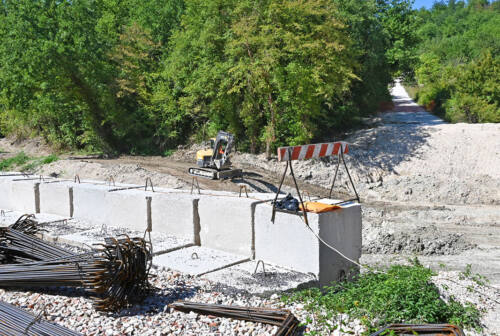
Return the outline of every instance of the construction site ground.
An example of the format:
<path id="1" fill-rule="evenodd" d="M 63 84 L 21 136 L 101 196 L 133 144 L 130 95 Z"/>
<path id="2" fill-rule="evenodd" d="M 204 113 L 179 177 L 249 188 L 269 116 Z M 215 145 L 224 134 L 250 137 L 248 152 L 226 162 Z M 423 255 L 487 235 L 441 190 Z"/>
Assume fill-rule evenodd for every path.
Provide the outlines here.
<path id="1" fill-rule="evenodd" d="M 396 262 L 403 262 L 416 254 L 422 263 L 442 272 L 462 271 L 470 264 L 473 271 L 488 277 L 491 287 L 500 288 L 500 124 L 449 124 L 422 109 L 410 99 L 400 84 L 396 83 L 392 91 L 395 108 L 366 121 L 364 128 L 354 131 L 344 139 L 352 145 L 346 160 L 361 199 L 363 214 L 363 252 L 361 263 L 372 265 L 386 265 Z M 83 178 L 104 180 L 112 176 L 116 182 L 143 184 L 148 176 L 156 186 L 187 189 L 191 188 L 192 178 L 186 171 L 195 163 L 195 153 L 202 146 L 194 145 L 179 149 L 170 157 L 148 156 L 123 156 L 107 159 L 60 154 L 60 160 L 41 167 L 36 173 L 72 179 L 76 174 Z M 231 158 L 234 167 L 243 169 L 244 177 L 231 180 L 217 181 L 198 178 L 200 188 L 208 190 L 240 191 L 240 186 L 244 184 L 249 192 L 276 192 L 284 165 L 275 158 L 267 160 L 263 154 L 258 155 L 236 152 Z M 306 199 L 327 195 L 336 165 L 335 158 L 294 162 L 294 170 Z M 22 150 L 31 155 L 41 156 L 51 151 L 38 140 L 15 141 L 0 138 L 0 159 L 11 156 Z M 346 175 L 340 168 L 339 182 L 334 191 L 334 196 L 345 198 L 353 198 Z M 491 332 L 500 330 L 499 309 L 497 305 L 486 317 Z M 284 191 L 294 193 L 293 181 L 288 176 L 284 184 Z M 164 273 L 168 279 L 176 276 Z"/>
<path id="2" fill-rule="evenodd" d="M 367 121 L 366 128 L 355 131 L 344 139 L 351 144 L 351 153 L 345 157 L 363 205 L 363 262 L 384 264 L 416 254 L 425 262 L 435 266 L 441 264 L 452 270 L 461 270 L 470 263 L 473 270 L 487 276 L 493 284 L 500 285 L 500 124 L 448 124 L 416 105 L 407 95 L 399 83 L 393 90 L 395 108 Z M 186 149 L 179 149 L 171 157 L 149 156 L 122 156 L 111 159 L 63 159 L 42 167 L 37 173 L 47 175 L 56 173 L 59 177 L 72 178 L 77 174 L 82 178 L 105 180 L 112 176 L 116 182 L 142 184 L 149 176 L 156 186 L 190 189 L 192 178 L 187 171 L 194 163 L 195 153 L 202 146 L 194 145 Z M 249 192 L 276 192 L 284 165 L 274 158 L 267 161 L 264 154 L 257 155 L 236 152 L 231 158 L 234 167 L 243 169 L 244 177 L 220 181 L 198 178 L 200 188 L 210 190 L 240 191 L 240 185 L 246 185 Z M 312 197 L 327 195 L 335 168 L 335 159 L 294 161 L 294 169 L 302 190 Z M 7 139 L 0 139 L 0 148 L 9 153 L 0 154 L 4 157 L 23 150 L 32 155 L 42 155 L 44 148 L 31 142 L 14 144 Z M 337 197 L 352 198 L 353 194 L 348 188 L 348 181 L 344 171 L 340 169 L 339 184 L 334 191 Z M 293 182 L 288 176 L 284 184 L 285 192 L 294 192 Z"/>

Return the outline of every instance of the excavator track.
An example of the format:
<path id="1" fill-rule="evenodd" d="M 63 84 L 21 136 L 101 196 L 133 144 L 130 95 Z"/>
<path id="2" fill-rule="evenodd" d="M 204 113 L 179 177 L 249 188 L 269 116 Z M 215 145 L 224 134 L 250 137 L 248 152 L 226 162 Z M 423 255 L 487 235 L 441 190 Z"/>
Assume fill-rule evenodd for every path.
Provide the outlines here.
<path id="1" fill-rule="evenodd" d="M 221 179 L 225 179 L 235 177 L 242 177 L 242 169 L 226 169 L 218 171 L 216 169 L 204 168 L 189 168 L 188 173 L 193 176 L 201 177 L 216 180 Z"/>
<path id="2" fill-rule="evenodd" d="M 198 168 L 189 168 L 188 171 L 189 174 L 193 176 L 201 177 L 215 180 L 215 179 L 219 178 L 217 176 L 217 170 Z"/>

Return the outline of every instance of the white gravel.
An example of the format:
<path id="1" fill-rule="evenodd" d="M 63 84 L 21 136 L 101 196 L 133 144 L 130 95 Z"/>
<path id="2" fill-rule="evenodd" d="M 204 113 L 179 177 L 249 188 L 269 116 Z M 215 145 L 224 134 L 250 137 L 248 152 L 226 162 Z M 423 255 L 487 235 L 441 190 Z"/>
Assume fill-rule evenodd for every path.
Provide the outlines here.
<path id="1" fill-rule="evenodd" d="M 344 335 L 348 330 L 354 335 L 361 335 L 364 329 L 358 322 L 349 320 L 348 316 L 341 314 L 332 319 L 332 326 L 342 321 L 343 332 L 338 329 L 330 333 L 317 324 L 317 317 L 305 311 L 302 304 L 296 303 L 285 306 L 276 295 L 266 298 L 235 292 L 226 292 L 219 284 L 166 269 L 157 269 L 153 271 L 156 276 L 151 283 L 160 289 L 143 303 L 124 310 L 116 314 L 96 312 L 90 299 L 83 290 L 50 289 L 29 292 L 0 290 L 0 299 L 25 309 L 35 314 L 42 314 L 44 318 L 90 336 L 105 335 L 273 335 L 278 328 L 262 324 L 195 314 L 191 313 L 187 314 L 169 309 L 167 305 L 178 300 L 219 304 L 286 309 L 292 311 L 299 320 L 305 324 L 302 332 L 317 331 L 321 335 Z M 457 272 L 441 272 L 433 280 L 441 290 L 445 299 L 451 295 L 461 303 L 472 302 L 485 311 L 482 321 L 486 327 L 482 333 L 466 330 L 466 334 L 471 336 L 486 335 L 495 336 L 500 335 L 499 314 L 499 306 L 476 292 L 468 290 L 469 286 L 499 301 L 500 296 L 496 290 L 479 286 L 469 280 L 460 279 Z M 452 278 L 454 282 L 447 280 Z"/>
<path id="2" fill-rule="evenodd" d="M 479 310 L 483 312 L 481 322 L 484 328 L 481 332 L 467 331 L 467 335 L 483 335 L 496 336 L 500 335 L 500 288 L 493 287 L 488 285 L 483 286 L 470 279 L 464 278 L 462 274 L 455 271 L 449 272 L 440 272 L 437 276 L 433 277 L 433 282 L 437 285 L 444 300 L 446 301 L 452 298 L 463 304 L 471 303 L 476 306 Z"/>
<path id="3" fill-rule="evenodd" d="M 238 293 L 223 293 L 218 286 L 210 281 L 181 274 L 175 271 L 162 269 L 155 271 L 156 276 L 151 283 L 161 290 L 149 297 L 144 303 L 122 311 L 117 314 L 103 313 L 94 310 L 90 298 L 86 296 L 84 290 L 51 290 L 26 292 L 0 290 L 0 299 L 25 309 L 37 315 L 41 313 L 45 319 L 55 322 L 88 336 L 107 335 L 272 335 L 276 332 L 277 327 L 262 324 L 209 316 L 200 315 L 193 313 L 187 314 L 168 309 L 167 305 L 179 300 L 243 306 L 285 308 L 277 295 L 267 298 L 256 296 L 250 296 Z M 299 303 L 285 307 L 289 309 L 303 322 L 310 316 Z M 313 324 L 306 326 L 306 330 L 317 330 L 323 335 L 328 334 Z"/>

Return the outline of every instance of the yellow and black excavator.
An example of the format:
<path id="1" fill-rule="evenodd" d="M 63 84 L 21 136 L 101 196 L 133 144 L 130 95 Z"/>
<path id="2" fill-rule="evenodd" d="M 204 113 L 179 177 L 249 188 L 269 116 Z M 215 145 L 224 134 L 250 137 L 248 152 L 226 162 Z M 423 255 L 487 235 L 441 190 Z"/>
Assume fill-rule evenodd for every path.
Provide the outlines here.
<path id="1" fill-rule="evenodd" d="M 190 175 L 213 179 L 224 179 L 242 176 L 242 169 L 232 169 L 230 161 L 228 157 L 232 150 L 234 143 L 234 135 L 223 131 L 219 131 L 216 137 L 210 140 L 210 148 L 197 151 L 196 155 L 197 167 L 192 167 L 188 170 Z"/>

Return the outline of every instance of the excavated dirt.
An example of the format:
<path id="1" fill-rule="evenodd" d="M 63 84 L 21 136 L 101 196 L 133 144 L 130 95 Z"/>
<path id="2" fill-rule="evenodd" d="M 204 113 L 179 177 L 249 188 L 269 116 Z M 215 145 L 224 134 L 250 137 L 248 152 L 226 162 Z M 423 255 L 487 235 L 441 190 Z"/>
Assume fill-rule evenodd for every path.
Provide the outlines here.
<path id="1" fill-rule="evenodd" d="M 438 229 L 433 225 L 428 227 L 422 227 L 415 229 L 410 232 L 389 232 L 379 231 L 375 238 L 364 244 L 363 249 L 363 253 L 393 254 L 399 253 L 422 255 L 444 255 L 457 254 L 469 249 L 478 246 L 469 242 L 465 239 L 464 234 L 456 233 L 444 233 Z"/>

